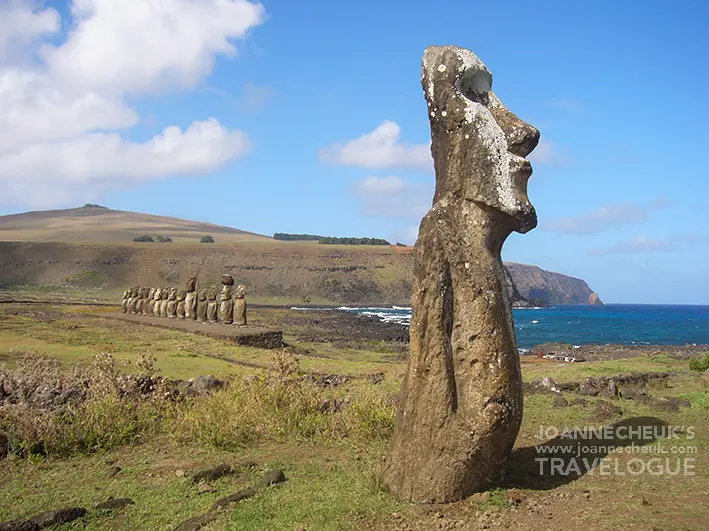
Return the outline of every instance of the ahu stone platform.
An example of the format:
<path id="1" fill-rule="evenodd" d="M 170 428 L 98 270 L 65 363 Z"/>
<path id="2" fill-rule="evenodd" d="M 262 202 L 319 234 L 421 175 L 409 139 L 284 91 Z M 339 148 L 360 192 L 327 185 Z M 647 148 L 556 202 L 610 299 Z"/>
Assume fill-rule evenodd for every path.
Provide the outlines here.
<path id="1" fill-rule="evenodd" d="M 202 335 L 214 338 L 233 342 L 239 345 L 270 349 L 280 348 L 284 346 L 282 331 L 258 326 L 248 325 L 241 326 L 237 325 L 228 325 L 217 323 L 207 323 L 199 321 L 163 318 L 147 315 L 130 314 L 117 312 L 101 313 L 101 317 L 111 318 L 139 324 L 183 331 Z"/>

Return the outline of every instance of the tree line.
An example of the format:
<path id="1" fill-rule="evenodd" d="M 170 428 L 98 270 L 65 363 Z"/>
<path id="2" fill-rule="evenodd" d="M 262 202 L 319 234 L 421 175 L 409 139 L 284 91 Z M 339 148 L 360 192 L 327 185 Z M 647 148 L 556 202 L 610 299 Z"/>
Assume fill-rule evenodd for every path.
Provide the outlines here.
<path id="1" fill-rule="evenodd" d="M 374 238 L 334 237 L 330 237 L 308 234 L 275 233 L 273 238 L 277 240 L 288 241 L 316 241 L 320 244 L 356 245 L 391 245 L 389 241 L 379 238 Z"/>

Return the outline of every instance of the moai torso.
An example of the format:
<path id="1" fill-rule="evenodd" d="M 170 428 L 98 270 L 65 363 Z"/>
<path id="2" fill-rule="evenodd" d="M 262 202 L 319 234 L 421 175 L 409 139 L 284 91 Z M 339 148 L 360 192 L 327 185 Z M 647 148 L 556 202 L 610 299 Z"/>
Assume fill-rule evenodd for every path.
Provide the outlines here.
<path id="1" fill-rule="evenodd" d="M 238 325 L 243 326 L 247 325 L 247 304 L 245 298 L 245 286 L 239 285 L 235 290 L 234 313 L 234 323 Z"/>
<path id="2" fill-rule="evenodd" d="M 162 296 L 162 288 L 156 288 L 154 293 L 153 308 L 153 315 L 159 317 L 161 308 Z"/>
<path id="3" fill-rule="evenodd" d="M 415 247 L 410 353 L 391 450 L 384 469 L 384 483 L 393 494 L 417 502 L 449 502 L 459 500 L 501 480 L 521 423 L 523 405 L 520 366 L 501 255 L 502 244 L 513 231 L 524 233 L 536 227 L 536 214 L 527 196 L 527 183 L 532 167 L 525 158 L 538 143 L 539 132 L 513 115 L 491 90 L 492 76 L 483 63 L 468 50 L 449 46 L 428 48 L 424 56 L 422 82 L 428 105 L 436 179 L 436 188 L 432 208 L 423 219 Z"/>
<path id="4" fill-rule="evenodd" d="M 217 292 L 216 288 L 209 288 L 207 295 L 207 301 L 208 299 L 207 308 L 207 318 L 210 323 L 214 323 L 218 322 L 218 304 L 216 300 L 217 296 Z"/>
<path id="5" fill-rule="evenodd" d="M 137 305 L 139 298 L 139 294 L 140 288 L 137 286 L 132 289 L 132 292 L 129 304 L 129 309 L 130 313 L 134 314 L 137 313 Z"/>
<path id="6" fill-rule="evenodd" d="M 128 307 L 129 290 L 125 290 L 123 293 L 121 304 L 121 312 L 123 313 L 127 313 Z"/>
<path id="7" fill-rule="evenodd" d="M 144 303 L 143 308 L 143 315 L 152 315 L 154 310 L 154 300 L 155 288 L 149 288 L 147 297 Z"/>
<path id="8" fill-rule="evenodd" d="M 178 319 L 185 319 L 186 315 L 185 314 L 185 304 L 186 294 L 184 290 L 181 290 L 177 296 L 177 306 L 176 311 Z"/>
<path id="9" fill-rule="evenodd" d="M 197 307 L 198 297 L 196 291 L 196 277 L 191 277 L 188 281 L 185 288 L 186 293 L 185 302 L 185 318 L 194 320 L 197 319 Z"/>
<path id="10" fill-rule="evenodd" d="M 207 290 L 205 289 L 200 290 L 198 298 L 197 311 L 198 320 L 202 322 L 208 322 L 208 311 Z"/>
<path id="11" fill-rule="evenodd" d="M 167 311 L 167 317 L 173 319 L 177 317 L 177 289 L 171 288 L 169 292 L 168 298 Z"/>
<path id="12" fill-rule="evenodd" d="M 162 291 L 160 305 L 160 317 L 164 318 L 168 317 L 168 313 L 167 308 L 168 310 L 169 296 L 169 288 L 163 288 Z"/>

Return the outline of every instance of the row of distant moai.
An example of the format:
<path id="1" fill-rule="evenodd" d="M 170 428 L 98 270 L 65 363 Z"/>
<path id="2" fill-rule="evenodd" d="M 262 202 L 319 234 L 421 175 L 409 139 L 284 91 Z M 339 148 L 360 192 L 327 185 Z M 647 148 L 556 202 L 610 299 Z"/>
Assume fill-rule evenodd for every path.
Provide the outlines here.
<path id="1" fill-rule="evenodd" d="M 247 304 L 245 298 L 245 286 L 241 285 L 234 287 L 234 281 L 231 275 L 223 275 L 221 293 L 214 287 L 196 291 L 196 277 L 191 277 L 187 282 L 184 290 L 179 291 L 175 288 L 151 288 L 136 286 L 124 291 L 121 307 L 121 313 L 152 315 L 159 317 L 194 320 L 202 322 L 247 325 Z"/>

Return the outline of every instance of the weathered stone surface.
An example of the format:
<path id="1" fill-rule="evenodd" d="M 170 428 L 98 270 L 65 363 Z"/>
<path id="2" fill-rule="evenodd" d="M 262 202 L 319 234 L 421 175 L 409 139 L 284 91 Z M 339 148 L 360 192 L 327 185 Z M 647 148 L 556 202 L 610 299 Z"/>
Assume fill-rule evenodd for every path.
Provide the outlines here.
<path id="1" fill-rule="evenodd" d="M 218 304 L 216 300 L 217 296 L 216 288 L 210 288 L 207 293 L 207 319 L 210 323 L 214 323 L 218 322 Z"/>
<path id="2" fill-rule="evenodd" d="M 87 513 L 87 509 L 78 507 L 76 508 L 68 508 L 44 512 L 36 515 L 30 518 L 29 521 L 35 524 L 40 528 L 44 528 L 67 523 L 82 517 Z"/>
<path id="3" fill-rule="evenodd" d="M 199 292 L 199 296 L 197 304 L 197 316 L 200 322 L 207 322 L 207 312 L 208 308 L 207 295 L 207 291 L 208 290 L 204 289 Z"/>
<path id="4" fill-rule="evenodd" d="M 196 280 L 197 280 L 195 276 L 193 276 L 188 279 L 185 286 L 185 291 L 186 293 L 190 293 L 195 292 L 196 288 Z"/>
<path id="5" fill-rule="evenodd" d="M 599 296 L 596 292 L 592 292 L 589 296 L 589 299 L 588 304 L 591 305 L 601 306 L 604 305 Z"/>
<path id="6" fill-rule="evenodd" d="M 167 288 L 163 288 L 161 291 L 160 311 L 159 316 L 162 317 L 168 317 L 168 311 L 167 311 L 169 300 L 169 294 L 170 290 Z"/>
<path id="7" fill-rule="evenodd" d="M 233 312 L 234 304 L 231 297 L 232 287 L 228 284 L 224 284 L 221 291 L 220 296 L 219 308 L 218 315 L 219 321 L 225 324 L 233 324 Z M 232 283 L 233 285 L 233 278 Z"/>
<path id="8" fill-rule="evenodd" d="M 169 291 L 167 306 L 167 317 L 173 319 L 177 317 L 177 291 L 175 288 L 171 288 Z"/>
<path id="9" fill-rule="evenodd" d="M 531 165 L 525 158 L 539 142 L 539 132 L 513 115 L 491 91 L 491 74 L 482 62 L 468 50 L 447 46 L 427 48 L 424 56 L 422 82 L 426 96 L 432 132 L 432 150 L 436 173 L 436 188 L 432 208 L 422 221 L 414 253 L 413 316 L 410 329 L 410 359 L 402 391 L 392 448 L 385 467 L 384 482 L 393 493 L 407 499 L 424 502 L 449 502 L 466 497 L 502 479 L 522 418 L 522 382 L 504 270 L 500 255 L 503 243 L 513 231 L 525 233 L 537 226 L 536 213 L 526 194 Z"/>
<path id="10" fill-rule="evenodd" d="M 121 509 L 130 505 L 134 505 L 135 503 L 132 499 L 128 498 L 109 498 L 109 499 L 96 505 L 95 508 L 97 510 L 117 510 Z"/>
<path id="11" fill-rule="evenodd" d="M 153 315 L 153 310 L 154 300 L 155 288 L 149 288 L 146 300 L 143 306 L 143 315 Z"/>
<path id="12" fill-rule="evenodd" d="M 234 323 L 238 325 L 243 326 L 247 325 L 247 304 L 245 298 L 245 286 L 239 285 L 235 290 L 234 313 L 233 319 Z"/>
<path id="13" fill-rule="evenodd" d="M 233 286 L 234 284 L 234 280 L 232 276 L 233 275 L 225 274 L 222 277 L 221 281 L 222 285 L 227 286 Z"/>
<path id="14" fill-rule="evenodd" d="M 127 310 L 129 294 L 129 290 L 125 290 L 122 297 L 121 306 L 121 312 L 126 314 Z"/>

